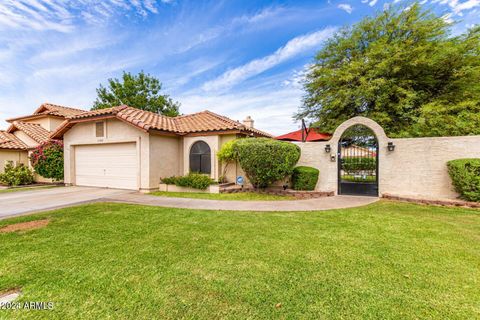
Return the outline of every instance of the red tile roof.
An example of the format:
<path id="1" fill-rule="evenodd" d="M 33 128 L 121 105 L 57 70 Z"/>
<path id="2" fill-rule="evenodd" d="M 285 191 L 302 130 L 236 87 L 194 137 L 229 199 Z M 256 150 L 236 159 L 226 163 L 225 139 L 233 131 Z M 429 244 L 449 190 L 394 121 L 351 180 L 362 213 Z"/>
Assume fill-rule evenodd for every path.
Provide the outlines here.
<path id="1" fill-rule="evenodd" d="M 265 136 L 270 137 L 269 134 L 256 129 L 247 127 L 239 122 L 232 120 L 209 111 L 200 112 L 193 114 L 174 117 L 169 117 L 154 113 L 126 106 L 120 106 L 116 107 L 90 111 L 69 117 L 51 136 L 57 138 L 62 136 L 74 123 L 79 122 L 79 120 L 91 118 L 93 119 L 104 116 L 112 116 L 129 123 L 145 131 L 152 130 L 157 130 L 182 135 L 190 133 L 224 131 L 237 131 L 260 136 Z"/>
<path id="2" fill-rule="evenodd" d="M 5 131 L 0 131 L 0 149 L 1 149 L 24 150 L 28 148 L 27 145 L 14 135 Z"/>
<path id="3" fill-rule="evenodd" d="M 318 132 L 318 130 L 314 128 L 309 128 L 305 134 L 306 136 L 306 140 L 304 140 L 308 142 L 317 141 L 327 141 L 331 138 L 331 134 L 325 133 Z M 295 131 L 279 136 L 278 135 L 275 139 L 279 140 L 288 141 L 302 141 L 302 129 Z"/>
<path id="4" fill-rule="evenodd" d="M 35 141 L 41 144 L 49 141 L 50 140 L 49 136 L 50 132 L 44 128 L 39 124 L 33 123 L 29 123 L 18 121 L 14 121 L 7 131 L 12 134 L 16 130 L 20 130 Z"/>
<path id="5" fill-rule="evenodd" d="M 48 115 L 60 117 L 67 117 L 77 115 L 81 113 L 85 112 L 85 110 L 57 105 L 49 103 L 43 103 L 40 107 L 36 109 L 34 113 L 31 115 L 22 116 L 9 119 L 5 120 L 10 123 L 27 119 L 33 119 Z"/>

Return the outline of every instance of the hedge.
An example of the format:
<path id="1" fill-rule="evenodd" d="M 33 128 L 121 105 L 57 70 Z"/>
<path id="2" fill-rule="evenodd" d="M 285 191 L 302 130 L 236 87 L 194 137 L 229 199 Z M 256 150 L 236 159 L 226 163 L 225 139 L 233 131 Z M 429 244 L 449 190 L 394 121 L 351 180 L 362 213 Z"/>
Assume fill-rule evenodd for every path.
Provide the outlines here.
<path id="1" fill-rule="evenodd" d="M 296 145 L 292 143 L 266 138 L 245 138 L 243 139 L 238 139 L 233 145 L 234 152 L 240 165 L 253 186 L 262 188 L 267 186 L 292 174 L 293 169 L 300 157 L 300 148 Z"/>
<path id="2" fill-rule="evenodd" d="M 26 166 L 22 164 L 15 166 L 9 163 L 4 167 L 4 173 L 0 173 L 0 182 L 1 182 L 7 185 L 12 186 L 25 185 L 33 183 L 34 179 L 33 172 Z"/>
<path id="3" fill-rule="evenodd" d="M 369 170 L 376 170 L 376 159 L 374 158 L 363 158 L 360 157 L 356 158 L 346 158 L 342 159 L 342 168 L 346 171 L 350 172 L 354 171 Z"/>
<path id="4" fill-rule="evenodd" d="M 304 166 L 300 166 L 294 168 L 292 176 L 292 188 L 295 190 L 314 190 L 318 180 L 319 174 L 319 170 L 315 168 Z"/>
<path id="5" fill-rule="evenodd" d="M 455 189 L 460 195 L 461 198 L 468 201 L 473 201 L 480 202 L 480 159 L 476 158 L 470 159 L 460 159 L 449 161 L 447 164 L 449 174 L 452 180 L 453 185 Z"/>
<path id="6" fill-rule="evenodd" d="M 204 190 L 208 188 L 211 185 L 215 183 L 209 176 L 203 174 L 195 173 L 190 173 L 185 176 L 176 176 L 164 178 L 161 179 L 161 182 L 165 184 L 173 184 L 180 187 L 187 187 Z"/>

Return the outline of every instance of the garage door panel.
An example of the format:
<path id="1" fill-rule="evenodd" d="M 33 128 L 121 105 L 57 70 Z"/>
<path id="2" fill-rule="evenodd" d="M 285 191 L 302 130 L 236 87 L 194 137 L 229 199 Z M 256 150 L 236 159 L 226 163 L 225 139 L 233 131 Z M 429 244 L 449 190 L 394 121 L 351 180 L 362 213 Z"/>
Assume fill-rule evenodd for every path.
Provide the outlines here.
<path id="1" fill-rule="evenodd" d="M 137 184 L 137 179 L 138 171 L 136 147 L 135 143 L 122 143 L 120 144 L 105 144 L 99 145 L 77 146 L 75 149 L 75 163 L 76 185 L 130 189 L 138 189 Z"/>

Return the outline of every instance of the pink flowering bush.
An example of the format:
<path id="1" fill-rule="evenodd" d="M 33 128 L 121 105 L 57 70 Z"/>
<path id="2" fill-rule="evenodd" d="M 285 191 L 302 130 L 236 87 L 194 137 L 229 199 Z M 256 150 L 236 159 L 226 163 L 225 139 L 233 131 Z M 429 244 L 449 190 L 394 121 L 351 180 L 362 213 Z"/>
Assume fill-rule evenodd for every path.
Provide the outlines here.
<path id="1" fill-rule="evenodd" d="M 37 173 L 43 177 L 53 179 L 57 181 L 63 180 L 64 175 L 63 142 L 54 140 L 46 143 L 39 146 L 31 153 L 30 158 L 32 165 Z"/>

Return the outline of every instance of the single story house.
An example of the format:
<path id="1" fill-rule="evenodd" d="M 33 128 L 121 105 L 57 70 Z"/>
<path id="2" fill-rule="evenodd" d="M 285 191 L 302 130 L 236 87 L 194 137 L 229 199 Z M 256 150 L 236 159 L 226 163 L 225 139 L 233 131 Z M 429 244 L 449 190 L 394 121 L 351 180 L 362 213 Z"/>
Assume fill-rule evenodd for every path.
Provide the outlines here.
<path id="1" fill-rule="evenodd" d="M 11 124 L 6 131 L 0 130 L 0 172 L 3 172 L 6 164 L 10 163 L 14 165 L 22 164 L 29 165 L 29 154 L 33 149 L 42 144 L 49 141 L 51 133 L 57 129 L 57 127 L 65 121 L 66 117 L 76 115 L 85 112 L 84 110 L 57 105 L 49 103 L 44 103 L 35 110 L 33 114 L 9 119 L 5 120 Z M 35 174 L 35 180 L 38 182 L 46 182 L 51 181 Z"/>
<path id="2" fill-rule="evenodd" d="M 249 117 L 242 123 L 208 111 L 174 117 L 169 117 L 123 105 L 116 107 L 91 111 L 68 117 L 50 137 L 54 139 L 64 139 L 65 184 L 72 185 L 119 188 L 146 191 L 158 189 L 161 178 L 186 174 L 191 171 L 208 174 L 216 181 L 222 173 L 222 167 L 217 159 L 216 154 L 223 144 L 238 137 L 271 137 L 269 134 L 253 128 L 253 120 Z M 241 169 L 237 166 L 230 166 L 227 176 L 228 181 L 234 181 Z"/>

